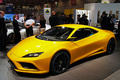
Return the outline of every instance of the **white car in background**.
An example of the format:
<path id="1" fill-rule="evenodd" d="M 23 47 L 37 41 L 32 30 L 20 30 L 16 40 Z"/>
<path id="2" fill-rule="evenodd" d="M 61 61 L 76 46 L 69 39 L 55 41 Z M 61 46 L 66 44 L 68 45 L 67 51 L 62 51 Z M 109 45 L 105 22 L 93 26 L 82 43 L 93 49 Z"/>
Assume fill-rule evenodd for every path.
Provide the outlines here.
<path id="1" fill-rule="evenodd" d="M 13 30 L 14 28 L 11 20 L 11 23 L 10 21 L 8 22 L 7 20 L 6 25 L 7 31 L 7 35 L 8 43 L 14 43 L 15 41 L 15 35 Z M 19 26 L 21 30 L 20 31 L 21 36 L 21 40 L 25 39 L 27 37 L 26 34 L 26 28 L 25 30 L 24 24 L 23 24 Z M 35 35 L 40 34 L 39 31 L 39 24 L 38 22 L 35 26 L 34 24 L 33 31 L 34 36 Z M 46 30 L 51 28 L 51 26 L 47 24 L 46 25 Z"/>

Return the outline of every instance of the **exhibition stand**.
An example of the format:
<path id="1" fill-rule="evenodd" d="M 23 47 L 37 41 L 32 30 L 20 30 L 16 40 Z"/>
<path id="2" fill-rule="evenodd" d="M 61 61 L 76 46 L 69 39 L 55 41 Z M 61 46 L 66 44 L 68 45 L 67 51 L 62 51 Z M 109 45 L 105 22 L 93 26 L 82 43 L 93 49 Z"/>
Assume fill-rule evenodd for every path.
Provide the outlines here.
<path id="1" fill-rule="evenodd" d="M 86 15 L 88 20 L 89 20 L 89 24 L 91 19 L 90 13 L 91 15 L 91 10 L 84 10 L 76 9 L 73 11 L 74 23 L 76 24 L 78 20 L 77 19 L 77 15 L 80 15 L 81 18 L 84 13 Z"/>
<path id="2" fill-rule="evenodd" d="M 84 6 L 84 10 L 92 10 L 91 14 L 89 15 L 91 18 L 90 17 L 91 21 L 91 26 L 93 26 L 97 23 L 99 22 L 97 22 L 100 17 L 101 17 L 102 13 L 102 12 L 106 12 L 107 14 L 112 13 L 110 14 L 115 14 L 118 19 L 119 20 L 120 20 L 120 16 L 118 15 L 120 15 L 120 11 L 119 6 L 120 8 L 120 3 L 92 3 L 88 4 L 85 4 Z"/>

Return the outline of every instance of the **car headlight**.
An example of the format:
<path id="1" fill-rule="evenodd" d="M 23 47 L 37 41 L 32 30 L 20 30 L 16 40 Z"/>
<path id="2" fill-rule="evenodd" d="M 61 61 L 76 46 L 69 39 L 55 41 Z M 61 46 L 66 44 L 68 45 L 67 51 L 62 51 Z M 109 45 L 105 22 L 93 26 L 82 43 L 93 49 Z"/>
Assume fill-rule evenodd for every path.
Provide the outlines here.
<path id="1" fill-rule="evenodd" d="M 37 53 L 30 53 L 22 57 L 37 57 L 43 53 L 44 52 L 39 52 Z"/>

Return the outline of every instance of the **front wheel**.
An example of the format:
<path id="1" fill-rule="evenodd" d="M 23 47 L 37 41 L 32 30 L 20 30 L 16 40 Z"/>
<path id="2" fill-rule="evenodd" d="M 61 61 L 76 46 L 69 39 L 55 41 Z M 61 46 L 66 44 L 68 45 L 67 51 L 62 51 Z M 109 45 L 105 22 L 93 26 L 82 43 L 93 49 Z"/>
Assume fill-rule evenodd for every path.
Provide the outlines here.
<path id="1" fill-rule="evenodd" d="M 70 62 L 70 57 L 68 53 L 63 51 L 59 51 L 61 52 L 57 52 L 54 56 L 51 61 L 50 67 L 50 71 L 54 74 L 59 74 L 64 72 L 68 69 Z"/>
<path id="2" fill-rule="evenodd" d="M 111 38 L 108 43 L 107 48 L 107 52 L 108 54 L 112 54 L 114 52 L 115 48 L 115 39 L 113 38 Z"/>

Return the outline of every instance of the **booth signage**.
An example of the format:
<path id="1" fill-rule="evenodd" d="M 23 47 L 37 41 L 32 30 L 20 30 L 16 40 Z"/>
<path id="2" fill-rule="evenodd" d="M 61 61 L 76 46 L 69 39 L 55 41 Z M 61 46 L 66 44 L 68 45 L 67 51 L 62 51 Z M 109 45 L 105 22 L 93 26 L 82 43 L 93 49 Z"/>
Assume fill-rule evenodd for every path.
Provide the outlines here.
<path id="1" fill-rule="evenodd" d="M 2 3 L 2 0 L 0 0 L 0 3 Z"/>
<path id="2" fill-rule="evenodd" d="M 46 20 L 46 23 L 49 24 L 49 18 L 51 15 L 51 8 L 44 8 L 44 16 Z"/>
<path id="3" fill-rule="evenodd" d="M 6 4 L 6 9 L 8 14 L 12 14 L 13 12 L 13 4 Z"/>
<path id="4" fill-rule="evenodd" d="M 49 9 L 46 9 L 45 13 L 47 14 L 45 15 L 49 15 L 50 12 Z"/>
<path id="5" fill-rule="evenodd" d="M 73 5 L 76 5 L 76 0 L 71 0 L 71 4 Z"/>

